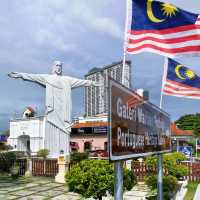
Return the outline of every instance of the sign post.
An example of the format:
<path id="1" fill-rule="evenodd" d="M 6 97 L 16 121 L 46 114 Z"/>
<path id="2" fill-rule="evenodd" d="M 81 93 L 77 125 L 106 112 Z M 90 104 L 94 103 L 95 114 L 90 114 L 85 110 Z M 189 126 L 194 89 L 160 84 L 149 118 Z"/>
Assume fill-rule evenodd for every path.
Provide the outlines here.
<path id="1" fill-rule="evenodd" d="M 159 154 L 157 158 L 158 160 L 158 165 L 157 163 L 158 169 L 158 174 L 157 187 L 158 191 L 157 198 L 159 200 L 163 200 L 163 158 L 162 154 Z"/>
<path id="2" fill-rule="evenodd" d="M 115 169 L 115 200 L 122 200 L 123 187 L 122 160 L 126 160 L 134 158 L 142 157 L 164 153 L 171 151 L 170 119 L 168 114 L 156 106 L 148 102 L 145 102 L 142 97 L 135 92 L 129 89 L 118 83 L 112 79 L 109 79 L 109 129 L 108 133 L 109 149 L 109 157 L 111 161 L 114 161 Z M 158 159 L 160 163 L 160 166 L 162 166 L 162 159 Z M 161 176 L 162 169 L 158 169 Z M 159 177 L 162 179 L 162 176 Z"/>
<path id="3" fill-rule="evenodd" d="M 121 161 L 115 161 L 114 164 L 115 178 L 114 193 L 115 200 L 122 200 L 123 198 L 123 166 Z"/>

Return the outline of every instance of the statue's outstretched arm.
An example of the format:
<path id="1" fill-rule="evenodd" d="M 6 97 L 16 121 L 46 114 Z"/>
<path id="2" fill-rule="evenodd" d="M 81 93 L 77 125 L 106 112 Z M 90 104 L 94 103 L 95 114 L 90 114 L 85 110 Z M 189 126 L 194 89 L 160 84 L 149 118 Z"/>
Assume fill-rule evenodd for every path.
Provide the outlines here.
<path id="1" fill-rule="evenodd" d="M 14 78 L 20 78 L 24 80 L 29 81 L 36 82 L 42 85 L 46 85 L 46 81 L 45 77 L 48 75 L 38 74 L 32 74 L 24 73 L 12 72 L 8 74 L 9 77 Z"/>
<path id="2" fill-rule="evenodd" d="M 71 83 L 71 87 L 74 88 L 82 86 L 104 86 L 102 84 L 94 81 L 81 79 L 74 78 L 70 77 Z"/>

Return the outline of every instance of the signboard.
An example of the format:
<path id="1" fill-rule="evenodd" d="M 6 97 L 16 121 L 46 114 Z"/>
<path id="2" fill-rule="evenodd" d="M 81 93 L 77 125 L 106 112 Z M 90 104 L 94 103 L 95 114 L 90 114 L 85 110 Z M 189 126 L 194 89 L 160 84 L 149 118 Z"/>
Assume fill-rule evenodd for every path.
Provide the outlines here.
<path id="1" fill-rule="evenodd" d="M 129 89 L 123 86 L 112 79 L 109 79 L 109 93 L 110 95 L 109 104 L 109 154 L 110 160 L 121 160 L 130 159 L 136 157 L 140 157 L 160 153 L 169 152 L 171 151 L 171 147 L 170 120 L 169 115 L 154 105 L 148 102 L 145 102 L 141 96 Z"/>
<path id="2" fill-rule="evenodd" d="M 1 135 L 0 136 L 0 142 L 6 142 L 8 137 L 9 136 Z"/>
<path id="3" fill-rule="evenodd" d="M 178 151 L 184 154 L 186 154 L 184 155 L 188 158 L 192 157 L 192 146 L 180 146 L 178 149 Z"/>
<path id="4" fill-rule="evenodd" d="M 107 126 L 100 126 L 98 127 L 89 127 L 73 128 L 71 129 L 71 133 L 74 134 L 98 134 L 107 133 Z"/>

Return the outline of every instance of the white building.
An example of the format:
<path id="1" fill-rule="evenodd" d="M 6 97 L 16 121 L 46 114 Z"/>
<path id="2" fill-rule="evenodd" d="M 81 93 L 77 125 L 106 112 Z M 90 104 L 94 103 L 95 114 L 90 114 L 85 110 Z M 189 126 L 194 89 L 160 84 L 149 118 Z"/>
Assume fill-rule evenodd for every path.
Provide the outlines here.
<path id="1" fill-rule="evenodd" d="M 111 77 L 120 83 L 122 83 L 122 75 L 123 65 L 122 61 L 118 62 L 115 62 L 110 65 L 104 66 L 100 68 L 94 68 L 89 71 L 88 74 L 85 75 L 85 79 L 90 80 L 96 81 L 102 84 L 104 86 L 98 87 L 92 87 L 94 86 L 85 87 L 85 110 L 86 116 L 91 116 L 101 114 L 107 114 L 108 110 L 108 97 L 107 93 L 108 77 L 109 76 Z M 131 61 L 126 61 L 124 77 L 125 86 L 129 88 L 131 88 Z"/>
<path id="2" fill-rule="evenodd" d="M 45 117 L 33 117 L 31 118 L 26 118 L 11 120 L 10 123 L 10 135 L 8 139 L 8 142 L 15 150 L 20 151 L 24 151 L 32 155 L 36 155 L 37 152 L 41 149 L 46 149 L 50 150 L 49 157 L 58 157 L 61 151 L 66 152 L 67 150 L 67 140 L 66 133 L 59 129 L 53 125 L 47 122 Z"/>

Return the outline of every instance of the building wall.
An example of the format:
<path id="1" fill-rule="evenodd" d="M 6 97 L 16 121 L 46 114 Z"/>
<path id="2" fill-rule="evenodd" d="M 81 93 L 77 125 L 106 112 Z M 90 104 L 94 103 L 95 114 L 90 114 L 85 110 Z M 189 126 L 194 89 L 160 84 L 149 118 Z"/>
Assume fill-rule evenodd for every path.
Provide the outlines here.
<path id="1" fill-rule="evenodd" d="M 35 155 L 40 149 L 44 149 L 45 148 L 49 150 L 49 157 L 52 157 L 57 158 L 60 153 L 61 150 L 63 150 L 65 154 L 69 153 L 69 143 L 68 139 L 67 134 L 58 128 L 51 124 L 47 122 L 45 117 L 37 117 L 39 118 L 22 119 L 10 121 L 10 136 L 8 139 L 8 143 L 16 149 L 16 150 L 21 151 L 27 151 L 27 141 L 30 141 L 30 151 L 31 155 Z"/>
<path id="2" fill-rule="evenodd" d="M 106 143 L 107 141 L 107 135 L 80 135 L 76 136 L 71 136 L 70 140 L 71 142 L 75 142 L 77 143 L 79 147 L 78 152 L 84 152 L 84 143 L 86 142 L 90 142 L 92 146 L 92 151 L 95 150 L 104 150 L 105 141 Z"/>
<path id="3" fill-rule="evenodd" d="M 92 80 L 98 82 L 102 84 L 102 86 L 98 87 L 91 86 L 85 88 L 85 112 L 87 116 L 89 116 L 107 113 L 108 109 L 108 97 L 107 90 L 108 80 L 108 76 L 112 77 L 112 78 L 121 83 L 122 83 L 122 62 L 117 62 L 119 63 L 113 63 L 112 65 L 106 66 L 102 68 L 97 69 L 92 72 L 90 72 L 84 77 L 88 80 Z M 124 85 L 129 88 L 131 88 L 131 63 L 127 62 L 125 66 L 125 70 L 124 79 L 125 83 Z"/>
<path id="4" fill-rule="evenodd" d="M 42 137 L 42 136 L 43 118 L 33 118 L 29 119 L 22 119 L 10 121 L 10 137 L 8 138 L 17 138 L 19 136 L 24 135 L 28 135 L 32 137 Z"/>
<path id="5" fill-rule="evenodd" d="M 44 148 L 43 145 L 43 126 L 44 126 L 43 122 L 43 118 L 32 118 L 30 119 L 22 119 L 10 121 L 10 135 L 8 139 L 8 144 L 9 144 L 15 149 L 20 151 L 25 149 L 23 148 L 25 148 L 23 143 L 26 143 L 27 138 L 30 142 L 30 150 L 32 154 L 36 153 L 38 150 L 39 149 Z"/>

